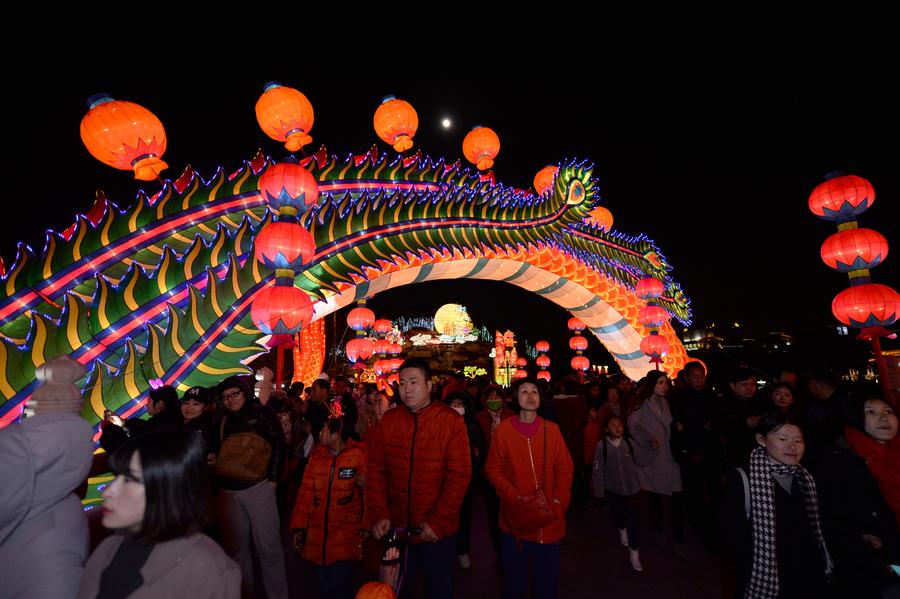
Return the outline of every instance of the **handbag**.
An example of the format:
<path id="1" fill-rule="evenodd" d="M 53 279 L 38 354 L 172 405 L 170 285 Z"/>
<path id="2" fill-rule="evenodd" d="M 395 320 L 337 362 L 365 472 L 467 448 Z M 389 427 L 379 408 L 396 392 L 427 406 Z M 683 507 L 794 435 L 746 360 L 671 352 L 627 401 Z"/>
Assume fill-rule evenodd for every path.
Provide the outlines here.
<path id="1" fill-rule="evenodd" d="M 216 461 L 215 470 L 216 475 L 227 480 L 243 483 L 256 483 L 265 479 L 272 451 L 272 445 L 259 435 L 252 432 L 247 432 L 232 434 L 224 439 L 225 418 L 223 418 L 220 428 L 221 447 Z"/>
<path id="2" fill-rule="evenodd" d="M 532 467 L 535 478 L 535 490 L 511 502 L 507 502 L 504 511 L 504 518 L 516 534 L 528 534 L 546 526 L 556 520 L 558 517 L 549 502 L 543 489 L 538 483 L 532 459 Z M 546 480 L 546 462 L 548 453 L 546 423 L 544 423 L 544 447 L 543 464 L 544 480 Z"/>

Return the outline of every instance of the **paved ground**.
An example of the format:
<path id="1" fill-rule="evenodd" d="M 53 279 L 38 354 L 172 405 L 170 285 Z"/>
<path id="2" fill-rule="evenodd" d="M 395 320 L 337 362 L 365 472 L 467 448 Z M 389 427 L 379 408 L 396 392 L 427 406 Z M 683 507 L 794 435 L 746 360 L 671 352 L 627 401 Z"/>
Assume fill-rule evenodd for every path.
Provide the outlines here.
<path id="1" fill-rule="evenodd" d="M 726 596 L 722 562 L 718 557 L 708 554 L 688 531 L 687 545 L 696 560 L 692 563 L 685 562 L 673 554 L 670 549 L 656 545 L 646 514 L 643 508 L 641 556 L 644 567 L 642 574 L 632 571 L 628 563 L 627 551 L 621 547 L 609 511 L 594 506 L 586 506 L 583 518 L 568 518 L 568 534 L 562 544 L 562 569 L 560 598 L 671 599 L 719 599 Z M 454 596 L 461 599 L 485 599 L 500 597 L 501 579 L 494 569 L 494 557 L 487 532 L 486 516 L 480 497 L 476 495 L 473 519 L 472 568 L 465 570 L 457 567 Z M 291 597 L 295 599 L 318 599 L 315 575 L 309 565 L 298 561 L 292 551 L 287 557 Z M 353 575 L 357 587 L 371 578 L 358 567 Z"/>

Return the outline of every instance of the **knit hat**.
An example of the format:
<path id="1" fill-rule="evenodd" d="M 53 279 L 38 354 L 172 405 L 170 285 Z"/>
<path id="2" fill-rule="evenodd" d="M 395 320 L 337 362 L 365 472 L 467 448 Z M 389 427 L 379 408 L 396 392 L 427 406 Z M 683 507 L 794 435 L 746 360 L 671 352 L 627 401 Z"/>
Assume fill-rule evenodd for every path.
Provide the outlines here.
<path id="1" fill-rule="evenodd" d="M 396 596 L 392 587 L 386 583 L 378 582 L 367 582 L 360 588 L 355 596 L 355 599 L 395 599 Z"/>
<path id="2" fill-rule="evenodd" d="M 34 392 L 31 400 L 34 405 L 35 414 L 51 412 L 62 412 L 80 416 L 83 405 L 83 400 L 80 389 L 73 383 L 87 374 L 84 366 L 67 356 L 59 356 L 46 362 L 37 368 L 35 372 L 37 380 L 42 384 Z"/>
<path id="3" fill-rule="evenodd" d="M 183 395 L 181 399 L 182 402 L 189 400 L 193 400 L 205 404 L 211 403 L 213 400 L 213 395 L 212 390 L 201 386 L 194 386 L 187 390 Z"/>

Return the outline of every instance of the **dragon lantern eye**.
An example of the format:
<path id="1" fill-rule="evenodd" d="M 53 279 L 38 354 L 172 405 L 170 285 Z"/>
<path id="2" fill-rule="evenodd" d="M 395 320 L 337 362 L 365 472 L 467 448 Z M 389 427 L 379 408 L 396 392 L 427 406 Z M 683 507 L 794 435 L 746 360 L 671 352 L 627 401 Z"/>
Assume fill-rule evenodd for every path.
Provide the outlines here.
<path id="1" fill-rule="evenodd" d="M 576 205 L 582 202 L 585 198 L 585 190 L 583 185 L 580 181 L 576 180 L 571 184 L 569 189 L 567 203 L 571 205 Z"/>

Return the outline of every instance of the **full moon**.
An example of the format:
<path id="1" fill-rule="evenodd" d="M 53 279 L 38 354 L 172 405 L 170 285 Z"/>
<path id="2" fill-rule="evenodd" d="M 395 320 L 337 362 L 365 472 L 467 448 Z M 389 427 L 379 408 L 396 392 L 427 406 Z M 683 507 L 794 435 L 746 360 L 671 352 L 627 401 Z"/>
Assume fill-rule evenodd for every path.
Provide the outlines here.
<path id="1" fill-rule="evenodd" d="M 449 118 L 446 118 L 442 119 L 441 124 L 443 128 L 448 129 L 451 127 L 452 123 L 450 119 Z"/>

